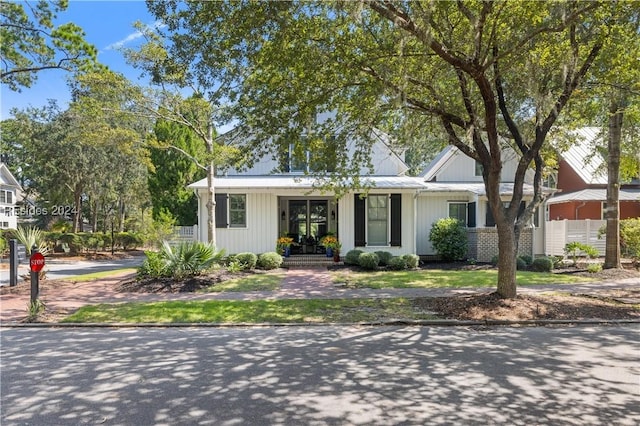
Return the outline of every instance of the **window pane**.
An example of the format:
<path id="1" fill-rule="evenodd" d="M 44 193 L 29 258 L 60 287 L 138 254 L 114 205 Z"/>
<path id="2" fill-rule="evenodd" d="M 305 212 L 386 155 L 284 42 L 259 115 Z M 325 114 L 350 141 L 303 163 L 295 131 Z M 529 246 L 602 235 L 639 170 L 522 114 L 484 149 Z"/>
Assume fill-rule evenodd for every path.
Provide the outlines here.
<path id="1" fill-rule="evenodd" d="M 246 227 L 246 195 L 242 194 L 229 194 L 229 227 Z"/>
<path id="2" fill-rule="evenodd" d="M 0 191 L 0 202 L 4 203 L 5 201 L 6 203 L 6 191 Z"/>
<path id="3" fill-rule="evenodd" d="M 475 161 L 475 176 L 482 176 L 483 168 L 482 163 L 476 160 Z"/>
<path id="4" fill-rule="evenodd" d="M 371 246 L 385 246 L 389 244 L 388 231 L 388 224 L 387 220 L 388 214 L 388 195 L 370 195 L 368 198 L 368 232 L 367 243 Z"/>
<path id="5" fill-rule="evenodd" d="M 467 203 L 449 203 L 449 217 L 457 219 L 466 225 L 467 213 Z"/>

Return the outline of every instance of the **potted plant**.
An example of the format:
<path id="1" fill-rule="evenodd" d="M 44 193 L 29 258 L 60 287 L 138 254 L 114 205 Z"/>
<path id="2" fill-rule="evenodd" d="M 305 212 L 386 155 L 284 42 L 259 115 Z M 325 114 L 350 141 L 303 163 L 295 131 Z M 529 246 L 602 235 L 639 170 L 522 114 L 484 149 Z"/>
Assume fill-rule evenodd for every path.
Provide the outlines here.
<path id="1" fill-rule="evenodd" d="M 285 236 L 282 236 L 277 239 L 276 247 L 276 251 L 285 257 L 289 257 L 290 255 L 291 246 L 293 243 L 293 238 Z"/>
<path id="2" fill-rule="evenodd" d="M 333 258 L 334 262 L 340 262 L 340 259 L 341 243 L 338 241 L 337 240 L 333 248 Z"/>
<path id="3" fill-rule="evenodd" d="M 338 250 L 342 247 L 336 236 L 329 234 L 321 238 L 320 244 L 326 248 L 326 253 L 327 257 L 333 257 L 334 250 Z"/>

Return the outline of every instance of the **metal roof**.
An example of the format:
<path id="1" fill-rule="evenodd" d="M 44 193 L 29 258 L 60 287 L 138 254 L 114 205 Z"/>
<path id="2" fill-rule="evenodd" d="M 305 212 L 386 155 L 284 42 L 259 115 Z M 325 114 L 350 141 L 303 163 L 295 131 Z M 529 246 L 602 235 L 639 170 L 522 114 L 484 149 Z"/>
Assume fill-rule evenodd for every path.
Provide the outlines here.
<path id="1" fill-rule="evenodd" d="M 420 175 L 424 178 L 425 181 L 431 181 L 437 174 L 447 163 L 456 153 L 458 149 L 452 145 L 448 145 L 429 163 Z"/>
<path id="2" fill-rule="evenodd" d="M 486 196 L 486 191 L 484 183 L 447 182 L 440 183 L 436 182 L 426 182 L 422 191 L 420 192 L 465 192 L 472 193 L 479 196 Z M 514 184 L 512 183 L 502 183 L 500 186 L 500 195 L 509 195 L 513 192 Z M 534 195 L 534 187 L 528 184 L 524 184 L 523 189 L 523 195 Z"/>
<path id="3" fill-rule="evenodd" d="M 586 189 L 569 193 L 558 194 L 547 201 L 547 204 L 555 204 L 574 201 L 606 201 L 606 189 Z M 635 201 L 640 202 L 640 189 L 619 189 L 619 201 Z"/>
<path id="4" fill-rule="evenodd" d="M 305 176 L 275 176 L 240 176 L 216 177 L 215 182 L 215 188 L 236 189 L 312 189 L 323 183 L 313 177 Z M 417 189 L 425 187 L 421 178 L 404 176 L 370 176 L 361 178 L 361 185 L 371 184 L 375 188 L 406 189 Z M 207 180 L 206 178 L 187 186 L 192 189 L 207 188 Z"/>
<path id="5" fill-rule="evenodd" d="M 607 184 L 607 175 L 606 170 L 602 170 L 601 167 L 605 160 L 594 148 L 594 142 L 600 135 L 600 128 L 594 127 L 584 127 L 573 132 L 577 137 L 576 141 L 570 147 L 567 151 L 562 153 L 561 156 L 586 184 Z"/>

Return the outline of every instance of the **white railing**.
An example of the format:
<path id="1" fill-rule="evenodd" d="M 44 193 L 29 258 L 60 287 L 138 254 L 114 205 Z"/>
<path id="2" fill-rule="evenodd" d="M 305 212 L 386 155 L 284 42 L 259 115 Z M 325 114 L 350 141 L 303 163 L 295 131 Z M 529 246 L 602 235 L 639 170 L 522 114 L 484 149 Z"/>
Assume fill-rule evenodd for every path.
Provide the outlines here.
<path id="1" fill-rule="evenodd" d="M 598 232 L 601 227 L 606 224 L 606 220 L 562 220 L 560 221 L 549 221 L 545 223 L 545 253 L 549 255 L 564 255 L 564 248 L 567 243 L 574 242 L 578 242 L 590 245 L 596 248 L 602 257 L 604 255 L 606 240 L 605 235 L 598 239 Z"/>

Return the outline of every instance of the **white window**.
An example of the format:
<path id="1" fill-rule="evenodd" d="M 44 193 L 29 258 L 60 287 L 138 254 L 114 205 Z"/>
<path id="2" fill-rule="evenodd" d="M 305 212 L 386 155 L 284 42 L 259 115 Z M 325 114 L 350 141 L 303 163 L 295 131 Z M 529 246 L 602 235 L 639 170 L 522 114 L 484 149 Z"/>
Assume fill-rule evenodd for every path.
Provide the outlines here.
<path id="1" fill-rule="evenodd" d="M 389 196 L 386 194 L 382 195 L 369 195 L 367 198 L 367 246 L 385 246 L 389 245 L 388 229 L 389 205 Z"/>
<path id="2" fill-rule="evenodd" d="M 238 227 L 242 228 L 246 227 L 246 194 L 229 194 L 229 227 Z"/>
<path id="3" fill-rule="evenodd" d="M 4 210 L 4 215 L 7 216 L 12 216 L 13 214 L 13 208 L 11 207 L 5 207 Z"/>
<path id="4" fill-rule="evenodd" d="M 483 174 L 483 167 L 482 163 L 477 160 L 475 160 L 475 176 L 482 176 Z"/>
<path id="5" fill-rule="evenodd" d="M 449 213 L 449 217 L 457 219 L 462 222 L 466 227 L 467 223 L 467 202 L 449 202 L 448 207 Z"/>

